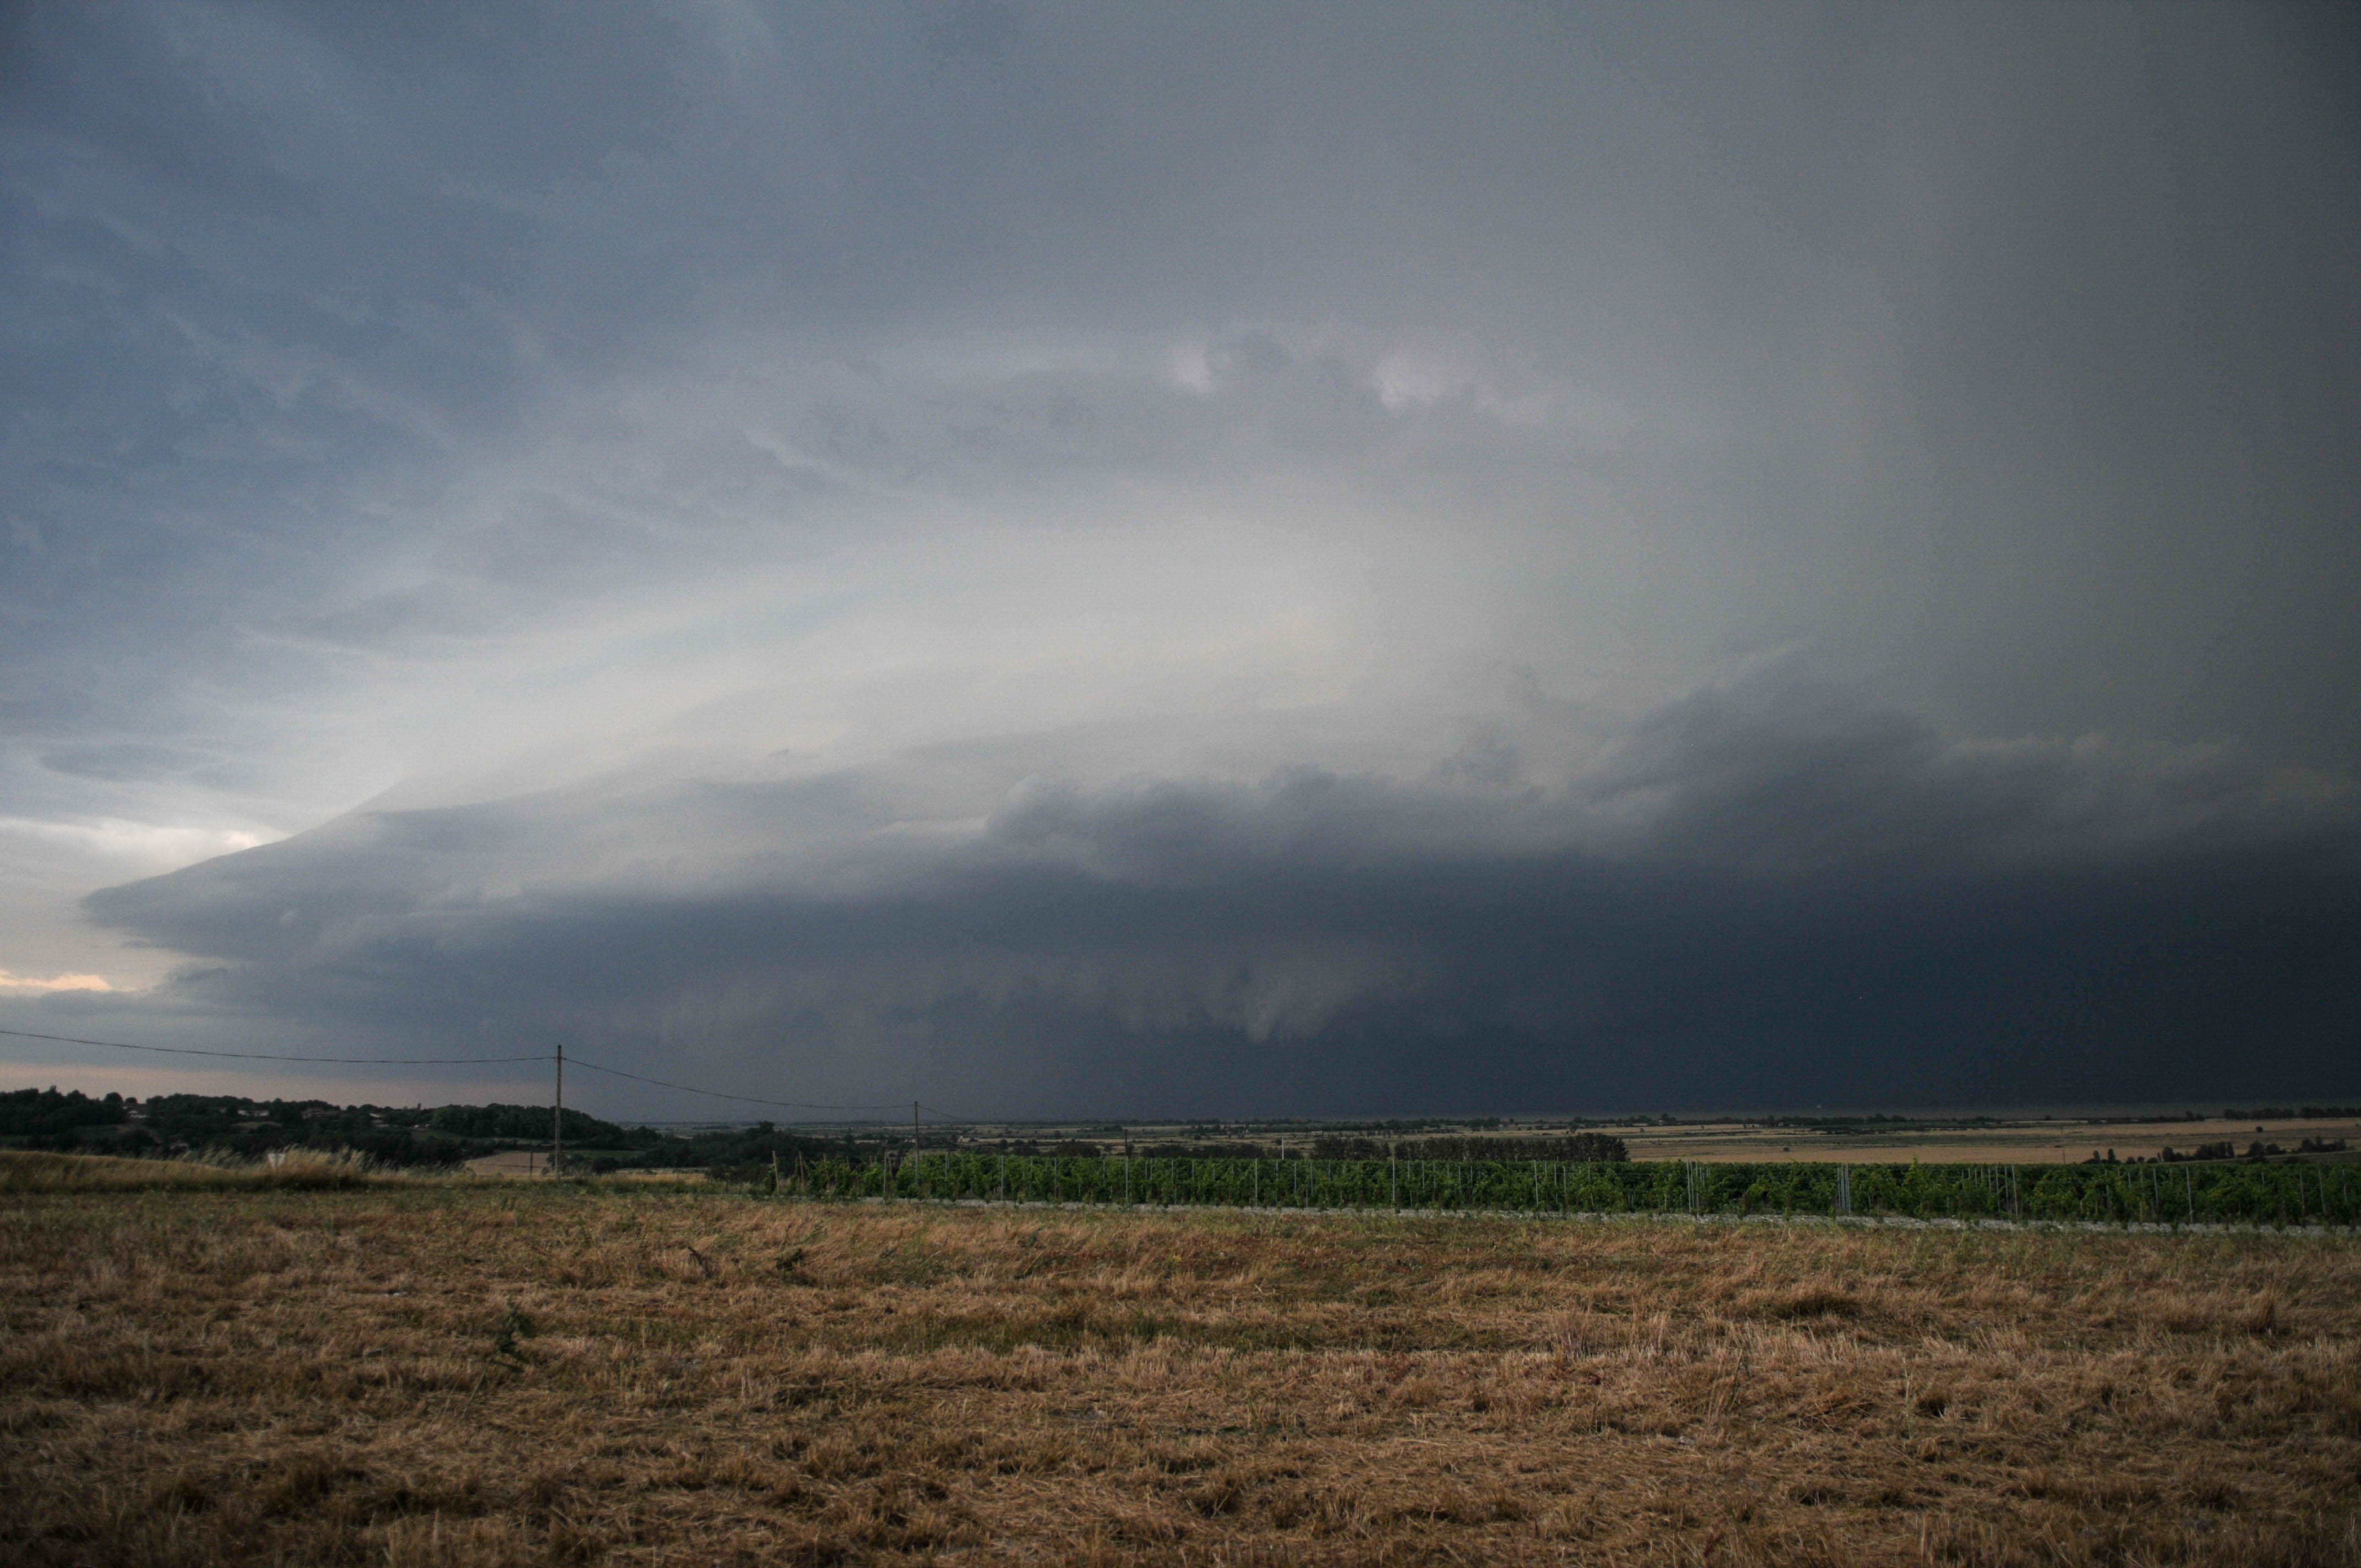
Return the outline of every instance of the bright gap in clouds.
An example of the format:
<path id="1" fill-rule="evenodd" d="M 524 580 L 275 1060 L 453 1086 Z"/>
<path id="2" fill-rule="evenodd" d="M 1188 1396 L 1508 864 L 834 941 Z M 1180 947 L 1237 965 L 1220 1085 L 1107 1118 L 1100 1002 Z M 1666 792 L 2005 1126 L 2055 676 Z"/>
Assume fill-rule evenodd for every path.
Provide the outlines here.
<path id="1" fill-rule="evenodd" d="M 101 976 L 93 974 L 61 974 L 44 977 L 17 975 L 0 969 L 0 991 L 38 993 L 62 992 L 108 992 L 117 989 Z"/>

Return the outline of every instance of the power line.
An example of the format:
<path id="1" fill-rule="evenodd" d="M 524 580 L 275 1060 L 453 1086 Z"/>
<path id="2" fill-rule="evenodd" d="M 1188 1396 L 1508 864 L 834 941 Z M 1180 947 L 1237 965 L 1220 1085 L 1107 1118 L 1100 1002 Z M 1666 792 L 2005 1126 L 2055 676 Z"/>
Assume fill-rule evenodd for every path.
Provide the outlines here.
<path id="1" fill-rule="evenodd" d="M 357 1065 L 472 1065 L 547 1060 L 544 1055 L 451 1058 L 394 1058 L 306 1056 L 215 1050 L 189 1047 L 171 1047 L 58 1036 L 0 1028 L 0 1036 L 29 1039 L 156 1053 L 225 1058 L 317 1064 L 329 1063 Z"/>
<path id="2" fill-rule="evenodd" d="M 574 1065 L 638 1082 L 714 1098 L 786 1109 L 841 1111 L 898 1111 L 906 1102 L 870 1104 L 829 1104 L 786 1102 L 716 1091 L 651 1078 L 602 1066 L 579 1058 L 568 1058 Z"/>

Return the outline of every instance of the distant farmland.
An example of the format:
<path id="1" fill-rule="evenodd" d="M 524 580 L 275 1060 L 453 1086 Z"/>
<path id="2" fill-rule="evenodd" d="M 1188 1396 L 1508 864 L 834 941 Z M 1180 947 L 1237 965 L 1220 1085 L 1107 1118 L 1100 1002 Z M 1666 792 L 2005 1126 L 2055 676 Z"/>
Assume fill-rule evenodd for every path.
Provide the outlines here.
<path id="1" fill-rule="evenodd" d="M 1834 1226 L 827 1202 L 729 1193 L 705 1179 L 594 1184 L 367 1177 L 324 1160 L 159 1191 L 165 1165 L 47 1157 L 22 1171 L 0 1212 L 0 1557 L 29 1563 L 2298 1563 L 2361 1562 L 2361 1247 L 2345 1235 Z"/>

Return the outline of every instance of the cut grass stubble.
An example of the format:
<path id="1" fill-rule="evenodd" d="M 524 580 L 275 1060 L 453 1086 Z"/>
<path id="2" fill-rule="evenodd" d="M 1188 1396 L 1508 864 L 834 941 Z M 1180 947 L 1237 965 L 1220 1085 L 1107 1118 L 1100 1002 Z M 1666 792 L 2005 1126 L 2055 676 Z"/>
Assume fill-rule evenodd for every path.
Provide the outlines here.
<path id="1" fill-rule="evenodd" d="M 417 1182 L 348 1190 L 10 1193 L 0 1210 L 0 1556 L 32 1563 L 362 1562 L 1157 1562 L 2301 1563 L 2360 1561 L 2361 1377 L 2356 1334 L 2361 1251 L 2347 1238 L 2042 1234 L 1475 1220 L 819 1206 L 702 1195 Z"/>

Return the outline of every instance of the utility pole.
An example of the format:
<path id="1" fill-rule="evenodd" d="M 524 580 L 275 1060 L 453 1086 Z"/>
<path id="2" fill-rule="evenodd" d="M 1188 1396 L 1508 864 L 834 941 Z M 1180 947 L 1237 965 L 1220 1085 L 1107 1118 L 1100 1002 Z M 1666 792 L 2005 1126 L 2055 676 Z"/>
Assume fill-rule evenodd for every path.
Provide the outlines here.
<path id="1" fill-rule="evenodd" d="M 913 1106 L 913 1162 L 917 1161 L 920 1142 L 920 1103 L 914 1100 Z"/>
<path id="2" fill-rule="evenodd" d="M 555 1057 L 555 1080 L 553 1113 L 553 1155 L 551 1172 L 554 1179 L 559 1174 L 562 1164 L 563 1047 L 562 1041 L 556 1044 Z"/>

